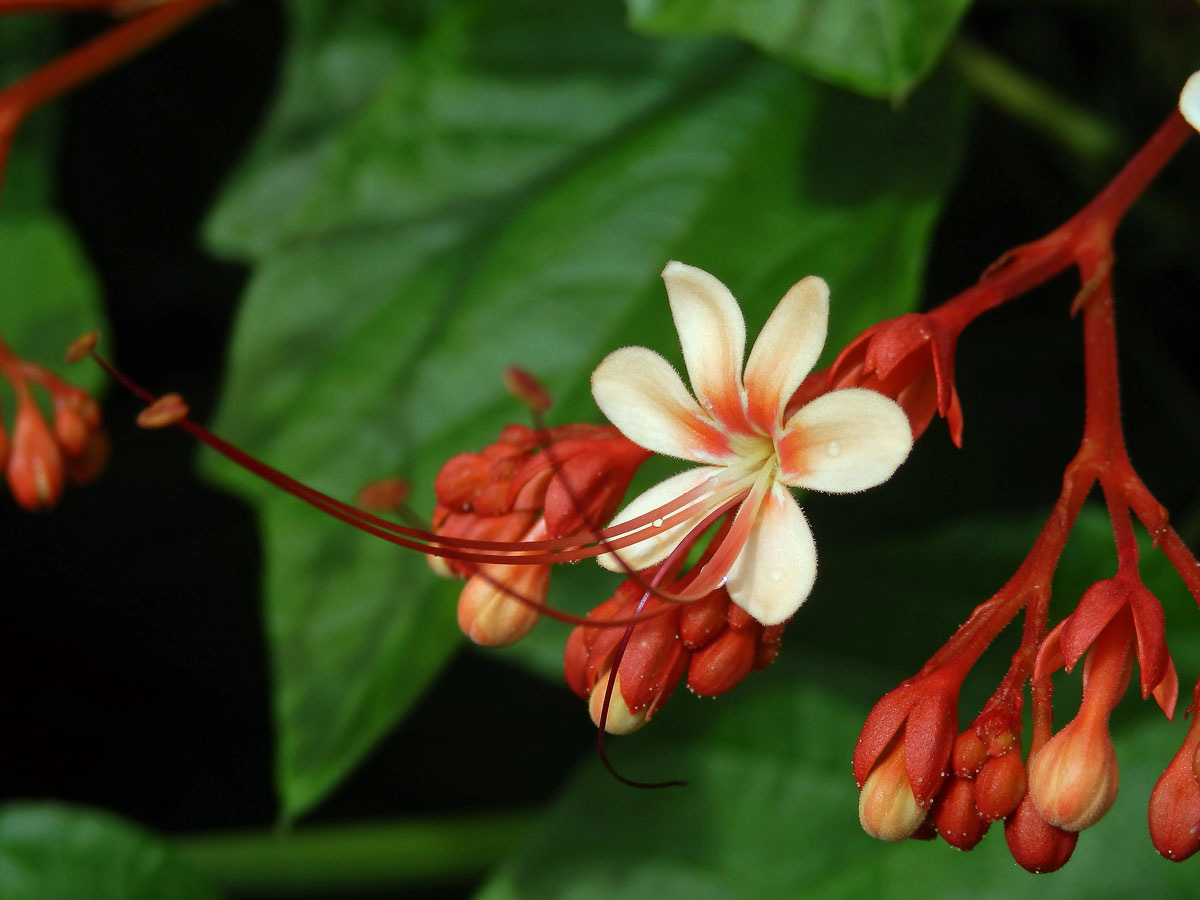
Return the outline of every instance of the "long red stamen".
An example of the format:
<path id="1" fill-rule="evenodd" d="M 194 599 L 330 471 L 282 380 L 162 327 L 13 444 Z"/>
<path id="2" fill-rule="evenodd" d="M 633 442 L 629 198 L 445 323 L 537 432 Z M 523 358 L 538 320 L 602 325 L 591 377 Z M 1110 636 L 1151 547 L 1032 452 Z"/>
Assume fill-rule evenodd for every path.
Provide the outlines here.
<path id="1" fill-rule="evenodd" d="M 242 450 L 185 416 L 172 423 L 241 467 L 317 509 L 368 534 L 421 553 L 478 564 L 531 565 L 572 561 L 619 550 L 645 538 L 628 532 L 659 521 L 662 531 L 689 519 L 709 504 L 705 501 L 712 488 L 706 484 L 689 491 L 660 508 L 616 526 L 548 541 L 514 542 L 488 541 L 446 537 L 424 530 L 398 524 L 373 515 L 308 486 Z M 515 600 L 557 620 L 574 625 L 597 626 L 596 621 L 552 608 L 545 603 L 524 596 L 483 572 L 475 573 Z M 111 378 L 150 405 L 161 399 L 132 379 L 92 349 L 90 355 Z M 631 627 L 669 612 L 669 606 L 651 611 L 605 621 L 602 627 Z M 744 498 L 741 494 L 728 501 L 703 520 L 701 532 Z M 658 591 L 656 584 L 646 583 L 647 594 L 681 603 L 684 599 Z M 557 547 L 566 552 L 531 553 L 539 549 Z M 640 574 L 625 565 L 630 577 L 640 580 Z M 598 545 L 580 548 L 579 544 L 600 541 Z"/>
<path id="2" fill-rule="evenodd" d="M 398 524 L 374 515 L 308 486 L 250 455 L 187 417 L 182 417 L 176 424 L 190 435 L 250 472 L 303 501 L 359 529 L 406 548 L 451 559 L 482 564 L 528 565 L 567 562 L 593 557 L 637 543 L 648 537 L 635 532 L 656 523 L 655 532 L 662 531 L 689 519 L 709 505 L 706 499 L 713 488 L 704 484 L 641 516 L 608 528 L 580 532 L 555 539 L 526 542 L 491 541 L 443 536 L 429 531 Z M 94 351 L 91 356 L 110 376 L 147 403 L 155 403 L 159 398 L 123 373 Z M 539 554 L 529 552 L 536 550 L 555 551 Z"/>

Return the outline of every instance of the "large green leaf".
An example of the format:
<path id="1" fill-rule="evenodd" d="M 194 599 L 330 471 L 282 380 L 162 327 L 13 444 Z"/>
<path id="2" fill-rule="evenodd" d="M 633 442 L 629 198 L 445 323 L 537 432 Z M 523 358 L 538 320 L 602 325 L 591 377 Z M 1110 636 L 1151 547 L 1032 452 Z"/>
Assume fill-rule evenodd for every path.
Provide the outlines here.
<path id="1" fill-rule="evenodd" d="M 735 35 L 823 80 L 872 96 L 898 98 L 907 94 L 916 82 L 930 71 L 971 0 L 747 0 L 625 0 L 634 25 L 652 33 L 688 35 L 719 34 Z"/>
<path id="2" fill-rule="evenodd" d="M 501 369 L 514 361 L 540 374 L 561 398 L 558 420 L 598 419 L 586 389 L 588 373 L 605 353 L 624 343 L 647 343 L 679 358 L 658 271 L 674 257 L 714 270 L 742 298 L 753 331 L 792 282 L 813 271 L 826 276 L 834 292 L 831 349 L 874 320 L 911 308 L 918 294 L 926 242 L 958 153 L 962 100 L 942 83 L 918 94 L 902 113 L 817 85 L 785 67 L 748 56 L 727 44 L 653 41 L 629 34 L 609 3 L 513 0 L 455 5 L 424 29 L 387 19 L 389 4 L 296 3 L 297 41 L 276 118 L 208 224 L 212 245 L 254 261 L 254 276 L 239 317 L 218 429 L 320 489 L 345 497 L 370 478 L 401 471 L 416 484 L 416 504 L 428 512 L 436 469 L 453 453 L 480 447 L 520 413 L 501 388 Z M 420 558 L 350 531 L 222 466 L 211 470 L 256 498 L 265 528 L 267 616 L 274 665 L 279 787 L 285 814 L 299 814 L 321 798 L 412 703 L 456 645 L 452 585 L 436 584 Z M 388 43 L 376 68 L 332 64 Z M 596 597 L 613 586 L 593 570 Z"/>
<path id="3" fill-rule="evenodd" d="M 707 898 L 929 898 L 1037 896 L 1084 898 L 1132 895 L 1195 896 L 1195 873 L 1157 857 L 1146 834 L 1146 805 L 1152 785 L 1184 738 L 1185 722 L 1166 723 L 1151 700 L 1139 706 L 1135 687 L 1118 713 L 1115 732 L 1122 781 L 1117 803 L 1100 823 L 1082 835 L 1073 860 L 1057 875 L 1035 878 L 1014 865 L 998 827 L 972 853 L 960 854 L 940 842 L 881 845 L 860 829 L 849 758 L 871 702 L 920 665 L 971 608 L 1003 583 L 1025 554 L 1041 523 L 1031 518 L 1001 523 L 983 520 L 896 541 L 833 545 L 815 595 L 790 625 L 781 661 L 714 703 L 677 693 L 650 726 L 630 738 L 608 741 L 618 768 L 638 778 L 687 778 L 687 787 L 660 791 L 632 791 L 609 778 L 594 759 L 585 763 L 531 839 L 498 870 L 480 895 L 486 900 L 522 897 L 617 898 L 676 896 Z M 1089 583 L 1114 572 L 1111 532 L 1102 511 L 1086 511 L 1054 583 L 1068 610 Z M 1191 601 L 1169 564 L 1148 549 L 1143 571 L 1147 585 L 1163 599 L 1170 619 L 1182 618 Z M 1001 677 L 1008 660 L 999 645 L 972 676 L 961 717 L 968 721 Z M 1066 721 L 1078 699 L 1078 669 L 1054 695 L 1060 723 Z M 1200 667 L 1200 641 L 1171 641 L 1181 673 Z M 884 585 L 897 602 L 888 608 L 863 603 L 864 592 L 877 594 Z M 854 613 L 859 607 L 874 611 L 869 622 Z"/>
<path id="4" fill-rule="evenodd" d="M 60 370 L 67 345 L 85 331 L 103 329 L 98 286 L 70 225 L 52 206 L 52 170 L 56 132 L 53 109 L 38 112 L 21 125 L 5 168 L 0 201 L 0 332 L 15 352 L 26 358 Z M 0 19 L 0 84 L 12 83 L 52 56 L 54 30 L 49 20 L 21 17 Z M 70 380 L 95 391 L 103 379 L 94 366 L 84 366 L 70 372 Z"/>
<path id="5" fill-rule="evenodd" d="M 119 898 L 123 900 L 216 900 L 218 893 L 199 876 L 177 863 L 163 843 L 152 835 L 112 815 L 93 810 L 50 803 L 12 803 L 0 809 L 0 895 L 7 900 L 84 900 L 88 898 Z"/>

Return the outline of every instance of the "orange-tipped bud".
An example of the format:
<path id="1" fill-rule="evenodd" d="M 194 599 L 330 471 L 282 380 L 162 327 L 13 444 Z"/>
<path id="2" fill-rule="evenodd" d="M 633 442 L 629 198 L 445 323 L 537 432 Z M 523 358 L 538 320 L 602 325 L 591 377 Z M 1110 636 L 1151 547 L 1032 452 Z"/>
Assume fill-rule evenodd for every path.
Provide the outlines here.
<path id="1" fill-rule="evenodd" d="M 972 780 L 952 775 L 946 782 L 933 801 L 931 814 L 938 832 L 946 842 L 957 849 L 965 851 L 973 849 L 984 837 L 990 823 L 978 813 L 974 800 L 975 785 Z"/>
<path id="2" fill-rule="evenodd" d="M 171 426 L 187 417 L 189 410 L 187 403 L 178 393 L 168 393 L 160 397 L 140 412 L 136 419 L 138 426 L 147 429 L 157 429 Z"/>
<path id="3" fill-rule="evenodd" d="M 1001 756 L 990 759 L 979 772 L 975 781 L 975 806 L 987 821 L 998 821 L 1006 818 L 1013 813 L 1026 793 L 1027 781 L 1025 769 L 1019 750 L 1013 750 Z"/>
<path id="4" fill-rule="evenodd" d="M 514 366 L 508 366 L 504 373 L 504 383 L 511 394 L 519 401 L 536 413 L 544 413 L 550 408 L 552 401 L 550 394 L 535 376 L 527 371 Z"/>
<path id="5" fill-rule="evenodd" d="M 864 830 L 873 837 L 888 842 L 897 842 L 912 836 L 926 819 L 928 809 L 918 805 L 909 781 L 903 734 L 880 757 L 866 778 L 860 794 L 859 805 L 860 822 Z"/>
<path id="6" fill-rule="evenodd" d="M 1078 833 L 1066 831 L 1049 824 L 1040 816 L 1030 796 L 1026 794 L 1014 813 L 1005 821 L 1005 837 L 1011 854 L 1016 862 L 1031 873 L 1038 874 L 1058 871 L 1070 858 L 1077 844 Z"/>
<path id="7" fill-rule="evenodd" d="M 7 477 L 11 492 L 18 503 L 29 511 L 54 506 L 61 494 L 64 483 L 64 465 L 62 453 L 56 440 L 40 411 L 32 400 L 26 394 L 19 402 L 11 452 L 7 465 Z"/>
<path id="8" fill-rule="evenodd" d="M 1197 778 L 1196 768 L 1200 761 L 1200 716 L 1193 720 L 1186 740 L 1158 781 L 1151 795 L 1149 805 L 1149 828 L 1152 841 L 1157 851 L 1167 859 L 1181 861 L 1193 855 L 1200 847 L 1200 782 Z"/>
<path id="9" fill-rule="evenodd" d="M 404 479 L 397 477 L 387 477 L 372 482 L 362 487 L 356 497 L 356 504 L 360 507 L 368 510 L 387 511 L 395 511 L 401 509 L 406 502 L 411 492 L 410 484 Z"/>
<path id="10" fill-rule="evenodd" d="M 65 355 L 66 362 L 70 364 L 76 363 L 88 357 L 97 345 L 100 336 L 98 331 L 89 331 L 78 337 L 69 345 Z"/>
<path id="11" fill-rule="evenodd" d="M 463 633 L 477 644 L 492 647 L 507 646 L 520 640 L 528 634 L 538 622 L 541 614 L 536 607 L 517 599 L 516 595 L 536 603 L 543 602 L 547 592 L 550 574 L 550 565 L 512 566 L 489 564 L 481 567 L 479 572 L 470 578 L 460 594 L 457 609 L 458 622 Z"/>
<path id="12" fill-rule="evenodd" d="M 1032 757 L 1029 774 L 1029 793 L 1038 812 L 1047 823 L 1075 833 L 1086 828 L 1101 819 L 1114 802 L 1118 788 L 1118 769 L 1116 756 L 1105 718 L 1101 716 L 1080 714 Z"/>

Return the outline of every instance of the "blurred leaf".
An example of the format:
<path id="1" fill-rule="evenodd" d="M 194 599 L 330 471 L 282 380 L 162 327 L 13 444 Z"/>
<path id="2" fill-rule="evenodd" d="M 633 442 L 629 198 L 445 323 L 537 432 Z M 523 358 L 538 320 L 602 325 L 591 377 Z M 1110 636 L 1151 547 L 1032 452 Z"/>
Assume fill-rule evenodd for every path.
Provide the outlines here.
<path id="1" fill-rule="evenodd" d="M 719 34 L 737 36 L 819 78 L 873 97 L 900 98 L 907 94 L 918 81 L 929 72 L 948 41 L 971 0 L 926 0 L 917 4 L 901 0 L 625 0 L 634 26 L 651 33 L 684 35 Z"/>
<path id="2" fill-rule="evenodd" d="M 18 355 L 62 371 L 65 350 L 73 339 L 86 331 L 103 329 L 99 289 L 88 262 L 68 222 L 52 206 L 52 170 L 57 136 L 53 109 L 34 113 L 20 128 L 6 165 L 0 199 L 0 284 L 4 285 L 0 308 L 0 333 Z M 0 84 L 13 83 L 51 55 L 55 31 L 50 20 L 21 16 L 0 18 Z M 71 381 L 94 391 L 104 382 L 96 366 L 83 365 L 66 373 Z"/>
<path id="3" fill-rule="evenodd" d="M 964 104 L 944 83 L 915 95 L 903 114 L 817 85 L 784 67 L 746 56 L 725 44 L 653 41 L 629 34 L 609 3 L 457 3 L 414 38 L 409 25 L 386 18 L 391 6 L 296 3 L 299 38 L 276 118 L 208 224 L 213 245 L 253 260 L 256 268 L 237 326 L 218 430 L 312 485 L 346 498 L 368 479 L 401 472 L 416 485 L 416 503 L 428 510 L 433 476 L 449 455 L 484 445 L 522 411 L 504 395 L 502 367 L 515 361 L 542 376 L 559 398 L 557 420 L 598 419 L 587 389 L 588 374 L 605 353 L 624 343 L 646 343 L 680 357 L 658 273 L 668 259 L 679 258 L 711 268 L 741 296 L 753 332 L 788 286 L 804 274 L 818 271 L 830 281 L 835 299 L 829 353 L 870 322 L 913 307 L 930 230 L 957 159 Z M 279 788 L 286 816 L 301 813 L 321 798 L 414 701 L 458 642 L 452 622 L 455 585 L 436 584 L 421 558 L 350 532 L 222 465 L 212 465 L 214 474 L 256 498 L 265 527 L 267 615 L 275 672 Z M 329 62 L 354 57 L 363 43 L 392 46 L 391 69 L 365 72 Z M 593 572 L 597 592 L 612 590 Z"/>
<path id="4" fill-rule="evenodd" d="M 0 808 L 0 895 L 7 900 L 81 900 L 93 898 L 119 898 L 123 900 L 215 900 L 220 895 L 197 875 L 177 864 L 159 838 L 112 815 L 93 810 L 50 803 L 13 803 Z"/>

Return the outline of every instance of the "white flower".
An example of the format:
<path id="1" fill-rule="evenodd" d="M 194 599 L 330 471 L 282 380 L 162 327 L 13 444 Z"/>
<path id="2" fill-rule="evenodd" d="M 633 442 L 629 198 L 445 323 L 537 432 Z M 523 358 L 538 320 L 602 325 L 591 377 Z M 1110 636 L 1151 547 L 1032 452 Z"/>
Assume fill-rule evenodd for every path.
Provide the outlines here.
<path id="1" fill-rule="evenodd" d="M 592 393 L 601 410 L 629 439 L 651 451 L 703 464 L 662 482 L 633 500 L 614 520 L 615 525 L 652 513 L 689 492 L 699 495 L 681 516 L 654 521 L 632 530 L 633 541 L 619 550 L 621 561 L 638 570 L 663 561 L 698 525 L 727 503 L 741 501 L 729 531 L 688 587 L 688 596 L 701 596 L 725 584 L 732 599 L 766 626 L 787 620 L 808 597 L 816 576 L 816 551 L 809 526 L 789 487 L 838 493 L 859 491 L 879 484 L 891 476 L 910 451 L 913 438 L 906 415 L 894 401 L 868 389 L 850 388 L 824 393 L 783 421 L 788 401 L 817 361 L 826 337 L 829 295 L 825 281 L 811 276 L 794 285 L 779 303 L 754 344 L 744 370 L 745 322 L 735 299 L 719 280 L 699 269 L 673 261 L 662 272 L 694 397 L 665 358 L 644 347 L 627 347 L 611 353 L 592 374 Z M 624 571 L 612 553 L 599 558 L 608 569 Z"/>

